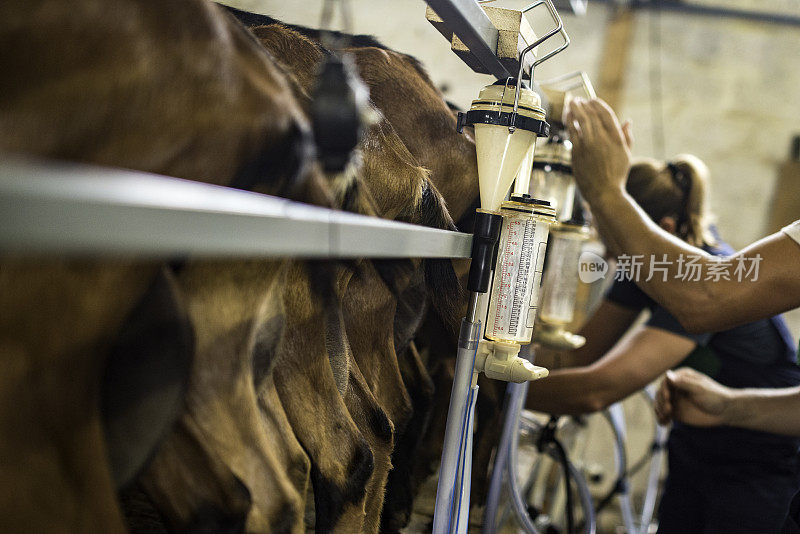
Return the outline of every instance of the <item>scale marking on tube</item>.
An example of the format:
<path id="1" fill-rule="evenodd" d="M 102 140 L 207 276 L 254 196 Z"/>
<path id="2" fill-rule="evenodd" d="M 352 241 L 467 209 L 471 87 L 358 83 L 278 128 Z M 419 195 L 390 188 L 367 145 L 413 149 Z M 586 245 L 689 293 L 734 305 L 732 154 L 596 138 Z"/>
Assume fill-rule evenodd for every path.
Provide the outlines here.
<path id="1" fill-rule="evenodd" d="M 536 227 L 535 221 L 530 220 L 525 222 L 525 226 L 522 241 L 517 277 L 515 281 L 514 294 L 512 302 L 512 307 L 509 324 L 509 334 L 516 335 L 520 316 L 523 306 L 526 293 L 529 272 L 533 255 L 534 240 Z"/>
<path id="2" fill-rule="evenodd" d="M 511 275 L 509 268 L 513 266 L 513 248 L 516 242 L 512 241 L 517 233 L 514 228 L 518 224 L 513 220 L 508 223 L 503 250 L 503 255 L 499 260 L 501 264 L 501 272 L 500 283 L 498 289 L 497 307 L 495 310 L 494 325 L 494 332 L 504 332 L 504 327 L 499 323 L 503 314 L 501 311 L 504 307 L 503 303 L 505 300 L 511 287 L 510 279 Z"/>
<path id="3" fill-rule="evenodd" d="M 538 289 L 541 285 L 541 280 L 543 273 L 544 260 L 545 258 L 547 247 L 547 235 L 544 241 L 539 243 L 539 247 L 537 252 L 535 272 L 533 285 L 534 289 L 530 301 L 530 307 L 528 311 L 527 327 L 532 329 L 535 325 L 535 321 L 537 316 L 538 296 Z"/>

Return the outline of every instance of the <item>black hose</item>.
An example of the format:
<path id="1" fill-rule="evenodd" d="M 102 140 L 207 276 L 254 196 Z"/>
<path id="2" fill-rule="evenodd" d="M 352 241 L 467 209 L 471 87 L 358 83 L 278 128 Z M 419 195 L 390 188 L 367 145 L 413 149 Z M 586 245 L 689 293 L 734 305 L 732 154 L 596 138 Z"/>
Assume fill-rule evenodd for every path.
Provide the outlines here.
<path id="1" fill-rule="evenodd" d="M 615 496 L 623 492 L 625 488 L 626 479 L 622 478 L 618 478 L 615 483 L 611 490 L 599 501 L 595 508 L 595 514 L 599 514 L 606 506 L 610 504 Z"/>
<path id="2" fill-rule="evenodd" d="M 558 460 L 564 474 L 566 497 L 566 510 L 567 534 L 575 534 L 575 528 L 574 507 L 571 483 L 570 466 L 565 448 L 559 440 L 554 436 L 557 429 L 558 416 L 553 415 L 548 422 L 543 428 L 537 441 L 537 448 L 541 454 L 548 445 L 554 445 L 558 456 Z"/>
<path id="3" fill-rule="evenodd" d="M 574 534 L 575 530 L 574 505 L 573 500 L 571 480 L 569 464 L 566 452 L 559 440 L 553 438 L 552 443 L 555 447 L 558 454 L 560 463 L 564 474 L 566 497 L 566 508 L 567 530 L 568 534 Z"/>

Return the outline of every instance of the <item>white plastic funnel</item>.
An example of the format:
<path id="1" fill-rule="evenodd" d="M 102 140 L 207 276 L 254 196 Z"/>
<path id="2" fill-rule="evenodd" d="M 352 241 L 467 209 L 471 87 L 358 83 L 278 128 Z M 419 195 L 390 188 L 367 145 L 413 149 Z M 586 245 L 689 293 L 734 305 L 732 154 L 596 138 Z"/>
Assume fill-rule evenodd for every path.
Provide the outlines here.
<path id="1" fill-rule="evenodd" d="M 508 192 L 513 181 L 520 169 L 522 163 L 536 139 L 536 134 L 527 130 L 517 129 L 511 134 L 506 126 L 487 124 L 475 124 L 475 135 L 481 204 L 481 208 L 489 210 L 498 210 Z"/>

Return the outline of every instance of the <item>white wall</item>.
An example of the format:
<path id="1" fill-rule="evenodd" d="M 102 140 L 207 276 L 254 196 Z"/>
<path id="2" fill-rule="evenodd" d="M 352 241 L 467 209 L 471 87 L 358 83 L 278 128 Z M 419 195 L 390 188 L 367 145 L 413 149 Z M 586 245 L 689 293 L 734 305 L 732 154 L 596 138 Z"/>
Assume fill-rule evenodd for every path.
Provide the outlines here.
<path id="1" fill-rule="evenodd" d="M 493 80 L 489 76 L 476 74 L 451 52 L 447 42 L 424 18 L 426 4 L 420 0 L 352 0 L 354 33 L 373 34 L 386 45 L 414 56 L 421 60 L 437 85 L 447 87 L 447 97 L 459 106 L 468 107 L 480 88 Z M 593 72 L 596 67 L 604 22 L 604 8 L 592 10 L 586 18 L 565 17 L 565 25 L 570 35 L 583 35 L 580 40 L 552 62 L 541 66 L 541 76 L 546 77 L 564 73 L 568 64 L 572 70 L 581 69 Z M 224 3 L 252 11 L 265 13 L 288 23 L 319 27 L 322 1 L 318 0 L 291 2 L 276 0 L 225 0 Z M 516 0 L 509 0 L 492 4 L 504 7 L 522 8 L 531 2 Z M 534 29 L 548 23 L 546 10 L 542 8 L 534 17 Z M 343 29 L 337 12 L 332 29 Z"/>
<path id="2" fill-rule="evenodd" d="M 666 13 L 639 13 L 628 69 L 624 104 L 619 114 L 633 119 L 637 136 L 637 153 L 669 156 L 684 152 L 695 153 L 708 164 L 712 172 L 711 205 L 723 237 L 735 247 L 740 248 L 764 235 L 768 205 L 778 165 L 787 157 L 791 135 L 800 133 L 800 28 Z M 659 27 L 661 36 L 662 101 L 665 150 L 661 155 L 652 139 L 658 112 L 653 110 L 651 72 L 658 64 L 659 55 L 652 52 Z M 800 331 L 800 311 L 787 314 L 796 339 Z"/>

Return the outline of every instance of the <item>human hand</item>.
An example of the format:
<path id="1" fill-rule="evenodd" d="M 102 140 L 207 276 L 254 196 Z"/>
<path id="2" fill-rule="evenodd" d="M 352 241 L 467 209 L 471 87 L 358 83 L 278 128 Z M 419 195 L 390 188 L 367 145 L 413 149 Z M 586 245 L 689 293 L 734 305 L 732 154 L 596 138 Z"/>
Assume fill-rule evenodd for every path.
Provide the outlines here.
<path id="1" fill-rule="evenodd" d="M 675 371 L 667 371 L 666 376 L 662 382 L 656 395 L 655 413 L 660 424 L 667 424 L 670 420 L 674 420 L 697 426 L 715 426 L 727 424 L 727 414 L 734 392 L 705 375 L 689 368 L 682 368 Z"/>
<path id="2" fill-rule="evenodd" d="M 570 101 L 566 117 L 566 123 L 573 146 L 572 157 L 573 173 L 580 191 L 590 204 L 595 204 L 604 193 L 613 192 L 619 193 L 624 190 L 631 159 L 631 148 L 633 141 L 631 122 L 627 121 L 621 126 L 613 111 L 605 102 L 599 99 L 585 100 L 577 98 Z"/>

